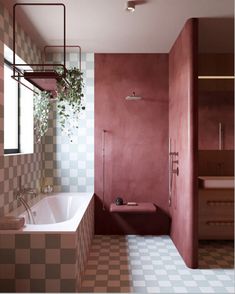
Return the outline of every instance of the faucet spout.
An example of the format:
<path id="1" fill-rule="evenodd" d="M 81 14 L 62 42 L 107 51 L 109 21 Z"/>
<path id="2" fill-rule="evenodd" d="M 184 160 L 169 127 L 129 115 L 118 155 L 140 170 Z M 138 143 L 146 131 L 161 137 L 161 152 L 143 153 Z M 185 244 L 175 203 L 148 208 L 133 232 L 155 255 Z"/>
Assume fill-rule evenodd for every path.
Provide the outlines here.
<path id="1" fill-rule="evenodd" d="M 33 194 L 35 198 L 37 196 L 36 192 L 32 189 L 23 189 L 23 190 L 18 193 L 17 192 L 16 198 L 24 207 L 27 213 L 28 217 L 29 223 L 31 223 L 35 224 L 35 220 L 32 212 L 30 207 L 23 197 L 25 195 L 29 194 Z"/>
<path id="2" fill-rule="evenodd" d="M 21 194 L 32 195 L 35 197 L 37 196 L 37 192 L 33 189 L 29 188 L 24 188 L 21 193 Z"/>

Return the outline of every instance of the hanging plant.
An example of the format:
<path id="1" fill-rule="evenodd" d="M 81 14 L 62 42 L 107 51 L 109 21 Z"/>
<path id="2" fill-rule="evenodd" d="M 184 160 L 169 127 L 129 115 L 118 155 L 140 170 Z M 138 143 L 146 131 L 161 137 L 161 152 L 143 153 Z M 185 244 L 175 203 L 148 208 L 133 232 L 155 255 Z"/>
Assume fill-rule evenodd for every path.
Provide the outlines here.
<path id="1" fill-rule="evenodd" d="M 79 118 L 81 114 L 81 111 L 85 109 L 83 98 L 84 98 L 83 91 L 84 84 L 83 81 L 83 73 L 77 68 L 73 68 L 66 71 L 65 78 L 61 78 L 57 83 L 56 96 L 57 108 L 57 112 L 58 122 L 63 133 L 66 133 L 71 140 L 75 128 L 78 128 L 79 124 Z M 35 95 L 34 98 L 34 107 L 35 129 L 35 133 L 38 143 L 43 135 L 44 136 L 48 129 L 48 125 L 49 113 L 51 109 L 50 99 L 51 93 L 44 91 L 42 91 L 39 96 Z M 62 76 L 64 70 L 60 69 L 55 70 Z"/>
<path id="2" fill-rule="evenodd" d="M 84 98 L 83 91 L 84 84 L 83 81 L 83 73 L 77 68 L 72 68 L 67 70 L 64 78 L 57 82 L 57 109 L 58 121 L 62 131 L 68 135 L 71 138 L 74 129 L 79 127 L 79 118 L 81 114 L 81 110 L 85 109 L 83 98 Z M 57 71 L 61 76 L 63 72 L 61 69 Z"/>
<path id="3" fill-rule="evenodd" d="M 40 95 L 34 94 L 33 100 L 34 98 L 34 128 L 36 140 L 38 142 L 40 142 L 42 137 L 45 135 L 48 129 L 48 125 L 49 115 L 51 107 L 50 100 L 50 93 L 46 91 L 41 91 Z"/>

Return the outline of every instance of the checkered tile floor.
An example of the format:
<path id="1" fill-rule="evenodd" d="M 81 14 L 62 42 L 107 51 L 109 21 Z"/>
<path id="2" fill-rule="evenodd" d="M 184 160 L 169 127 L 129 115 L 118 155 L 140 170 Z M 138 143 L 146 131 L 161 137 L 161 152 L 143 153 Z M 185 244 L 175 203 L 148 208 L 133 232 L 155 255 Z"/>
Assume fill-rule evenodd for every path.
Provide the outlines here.
<path id="1" fill-rule="evenodd" d="M 220 242 L 201 242 L 199 252 L 199 269 L 194 270 L 187 268 L 175 247 L 169 236 L 108 236 L 96 235 L 94 238 L 87 266 L 83 277 L 80 291 L 95 293 L 100 292 L 155 293 L 234 293 L 234 271 L 233 267 L 234 257 L 233 243 L 228 241 Z"/>

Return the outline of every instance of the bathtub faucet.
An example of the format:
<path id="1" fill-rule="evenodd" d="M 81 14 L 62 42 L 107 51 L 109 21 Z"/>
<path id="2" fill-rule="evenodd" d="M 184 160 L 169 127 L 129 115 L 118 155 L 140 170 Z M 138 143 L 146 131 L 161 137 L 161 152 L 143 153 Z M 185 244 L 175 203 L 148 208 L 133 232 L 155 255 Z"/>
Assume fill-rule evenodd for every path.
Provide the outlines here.
<path id="1" fill-rule="evenodd" d="M 33 189 L 29 188 L 24 188 L 18 192 L 16 197 L 18 198 L 18 197 L 27 195 L 31 195 L 35 197 L 37 196 L 37 192 Z"/>
<path id="2" fill-rule="evenodd" d="M 30 207 L 23 197 L 26 195 L 30 194 L 34 196 L 35 198 L 37 195 L 37 193 L 32 189 L 24 188 L 26 189 L 21 190 L 16 194 L 16 198 L 24 207 L 27 213 L 28 217 L 29 223 L 31 223 L 35 224 L 35 222 L 33 214 Z"/>

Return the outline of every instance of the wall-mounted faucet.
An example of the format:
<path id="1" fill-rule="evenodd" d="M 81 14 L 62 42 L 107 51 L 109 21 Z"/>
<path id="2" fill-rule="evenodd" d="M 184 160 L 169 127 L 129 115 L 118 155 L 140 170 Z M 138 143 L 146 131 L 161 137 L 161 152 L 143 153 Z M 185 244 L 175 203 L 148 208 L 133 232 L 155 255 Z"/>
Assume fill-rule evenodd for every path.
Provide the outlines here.
<path id="1" fill-rule="evenodd" d="M 29 194 L 34 196 L 35 198 L 37 195 L 37 194 L 33 189 L 27 188 L 22 189 L 24 190 L 19 190 L 16 195 L 16 199 L 23 205 L 27 213 L 28 217 L 29 223 L 31 223 L 35 224 L 35 222 L 33 214 L 30 207 L 25 200 L 24 197 L 25 196 Z"/>
<path id="2" fill-rule="evenodd" d="M 172 162 L 171 167 L 171 172 L 172 174 L 176 174 L 178 177 L 179 173 L 179 169 L 178 166 L 174 169 L 174 164 L 178 164 L 177 165 L 179 164 L 179 161 L 177 160 L 171 160 L 171 164 Z M 177 156 L 178 156 L 178 152 L 174 155 Z"/>
<path id="3" fill-rule="evenodd" d="M 169 206 L 171 206 L 172 198 L 172 192 L 173 180 L 173 176 L 175 173 L 178 177 L 179 173 L 179 167 L 178 169 L 179 160 L 174 158 L 177 157 L 178 159 L 178 152 L 172 152 L 171 142 L 171 138 L 169 138 L 169 201 L 168 199 Z M 174 165 L 177 165 L 176 169 L 175 167 L 174 169 Z"/>

